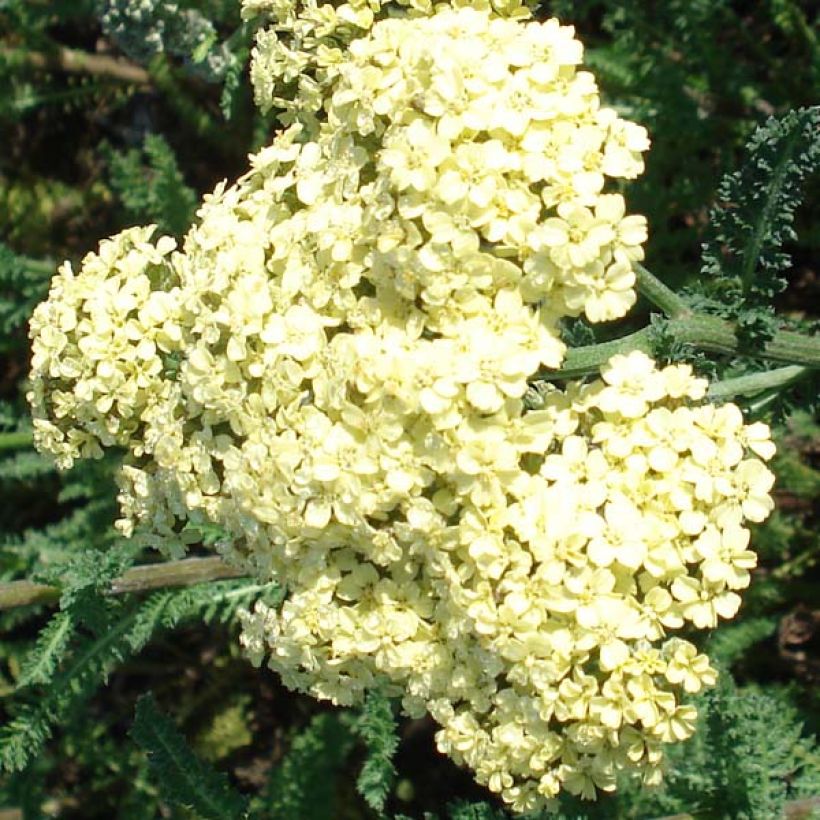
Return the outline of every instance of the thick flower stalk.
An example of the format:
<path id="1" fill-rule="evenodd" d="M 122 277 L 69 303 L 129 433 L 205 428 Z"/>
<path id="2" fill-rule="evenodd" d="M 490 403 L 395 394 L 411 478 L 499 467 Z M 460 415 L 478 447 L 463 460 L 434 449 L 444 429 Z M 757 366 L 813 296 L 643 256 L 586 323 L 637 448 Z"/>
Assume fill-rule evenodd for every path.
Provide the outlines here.
<path id="1" fill-rule="evenodd" d="M 431 714 L 440 725 L 437 745 L 518 810 L 542 807 L 562 789 L 588 797 L 612 788 L 621 769 L 640 771 L 649 783 L 660 778 L 663 743 L 685 739 L 692 731 L 695 710 L 680 698 L 714 682 L 715 673 L 691 643 L 667 635 L 688 623 L 703 629 L 735 614 L 755 560 L 746 523 L 764 520 L 771 508 L 768 427 L 745 424 L 736 406 L 703 403 L 707 385 L 683 365 L 660 368 L 642 352 L 612 357 L 597 380 L 524 397 L 537 370 L 560 367 L 565 351 L 556 329 L 559 318 L 583 314 L 593 322 L 622 317 L 635 300 L 633 264 L 642 258 L 646 226 L 607 185 L 640 174 L 647 134 L 600 105 L 592 75 L 578 70 L 583 51 L 568 27 L 530 21 L 521 5 L 399 6 L 381 3 L 320 6 L 248 2 L 246 11 L 269 10 L 275 25 L 260 33 L 253 73 L 260 101 L 276 102 L 275 90 L 298 79 L 289 126 L 255 157 L 243 179 L 208 196 L 181 248 L 147 228 L 133 228 L 101 244 L 76 273 L 66 264 L 33 319 L 32 401 L 37 445 L 65 466 L 115 445 L 127 452 L 120 477 L 121 530 L 176 557 L 184 552 L 189 527 L 216 525 L 226 534 L 218 548 L 229 561 L 280 581 L 289 593 L 283 607 L 245 613 L 243 643 L 256 664 L 266 659 L 287 684 L 341 704 L 357 703 L 374 686 L 401 698 L 407 715 Z"/>

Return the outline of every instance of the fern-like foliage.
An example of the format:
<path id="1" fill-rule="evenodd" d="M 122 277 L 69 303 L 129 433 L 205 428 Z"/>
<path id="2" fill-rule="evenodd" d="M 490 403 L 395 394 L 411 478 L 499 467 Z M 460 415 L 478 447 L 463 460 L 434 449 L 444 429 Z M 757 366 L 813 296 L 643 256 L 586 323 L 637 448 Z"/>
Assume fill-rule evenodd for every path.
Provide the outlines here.
<path id="1" fill-rule="evenodd" d="M 616 799 L 604 803 L 589 814 L 590 818 L 650 817 L 686 812 L 705 817 L 729 817 L 735 820 L 756 820 L 782 817 L 785 802 L 814 794 L 820 789 L 820 755 L 813 738 L 806 737 L 794 706 L 774 688 L 765 692 L 752 687 L 738 688 L 727 671 L 722 669 L 717 687 L 696 699 L 699 715 L 698 727 L 692 739 L 670 750 L 664 785 L 658 789 L 647 789 L 634 782 L 625 782 Z"/>
<path id="2" fill-rule="evenodd" d="M 0 461 L 0 482 L 21 482 L 34 483 L 36 479 L 55 473 L 56 468 L 52 460 L 38 453 L 28 450 L 8 456 Z"/>
<path id="3" fill-rule="evenodd" d="M 231 820 L 245 816 L 248 799 L 231 787 L 226 776 L 211 767 L 195 755 L 169 718 L 159 710 L 153 697 L 149 694 L 140 698 L 137 704 L 135 720 L 130 733 L 134 740 L 147 752 L 152 779 L 157 784 L 164 799 L 173 804 L 193 811 L 197 817 L 207 820 Z"/>
<path id="4" fill-rule="evenodd" d="M 706 648 L 709 657 L 715 662 L 727 668 L 744 655 L 749 649 L 773 635 L 777 628 L 777 619 L 772 616 L 763 616 L 755 618 L 751 618 L 732 624 L 726 624 L 719 630 L 713 633 Z"/>
<path id="5" fill-rule="evenodd" d="M 484 802 L 474 803 L 459 801 L 449 807 L 448 816 L 450 820 L 506 820 L 506 813 L 496 809 Z"/>
<path id="6" fill-rule="evenodd" d="M 109 152 L 109 161 L 111 186 L 119 196 L 129 219 L 135 222 L 144 221 L 156 223 L 161 231 L 179 236 L 185 232 L 192 222 L 198 199 L 195 191 L 186 184 L 172 148 L 161 135 L 150 134 L 145 137 L 142 149 L 133 149 L 123 152 Z"/>
<path id="7" fill-rule="evenodd" d="M 774 331 L 775 322 L 771 301 L 788 284 L 783 274 L 791 264 L 790 256 L 782 250 L 784 243 L 797 239 L 793 227 L 795 211 L 801 201 L 803 183 L 820 162 L 820 106 L 791 111 L 781 118 L 771 118 L 756 130 L 746 147 L 746 158 L 740 170 L 724 177 L 718 189 L 719 204 L 711 211 L 711 235 L 702 250 L 703 274 L 712 280 L 706 292 L 718 298 L 724 311 L 736 319 L 748 338 L 765 339 Z"/>
<path id="8" fill-rule="evenodd" d="M 712 745 L 715 751 L 710 772 L 713 786 L 711 795 L 714 811 L 727 804 L 735 807 L 732 816 L 742 820 L 781 816 L 785 802 L 793 792 L 805 785 L 815 788 L 820 782 L 820 759 L 810 740 L 802 736 L 802 726 L 797 720 L 795 710 L 780 699 L 752 691 L 740 692 L 726 675 L 717 689 L 705 698 L 704 741 Z"/>
<path id="9" fill-rule="evenodd" d="M 7 579 L 27 573 L 34 579 L 44 579 L 55 566 L 70 560 L 79 545 L 87 544 L 92 547 L 111 540 L 107 533 L 100 533 L 99 527 L 109 524 L 110 500 L 103 497 L 79 507 L 57 521 L 37 529 L 32 528 L 21 534 L 8 534 L 0 540 L 0 577 Z M 96 541 L 91 535 L 98 533 Z"/>
<path id="10" fill-rule="evenodd" d="M 37 756 L 57 725 L 79 709 L 107 679 L 117 666 L 140 651 L 158 631 L 175 627 L 183 621 L 196 619 L 209 623 L 228 622 L 239 607 L 247 607 L 260 597 L 274 603 L 281 597 L 276 584 L 262 584 L 241 580 L 202 584 L 179 590 L 165 590 L 155 593 L 143 602 L 103 601 L 101 596 L 90 597 L 84 594 L 100 576 L 94 575 L 89 579 L 84 576 L 74 595 L 63 593 L 64 604 L 78 631 L 73 641 L 54 641 L 61 628 L 52 622 L 47 628 L 51 634 L 40 639 L 24 663 L 24 669 L 31 670 L 27 684 L 40 683 L 38 687 L 24 686 L 15 704 L 9 704 L 9 710 L 14 709 L 12 720 L 0 729 L 0 770 L 19 771 Z M 54 652 L 55 647 L 70 651 Z"/>
<path id="11" fill-rule="evenodd" d="M 377 811 L 382 812 L 395 783 L 396 771 L 393 760 L 399 742 L 396 719 L 391 701 L 376 691 L 371 691 L 367 696 L 360 714 L 353 727 L 356 734 L 363 740 L 366 750 L 366 757 L 357 781 L 357 789 L 368 804 Z"/>
<path id="12" fill-rule="evenodd" d="M 222 82 L 223 86 L 220 107 L 226 119 L 232 119 L 241 93 L 241 79 L 250 51 L 252 27 L 237 20 L 238 4 L 221 4 L 220 14 L 214 19 L 214 7 L 204 13 L 197 3 L 181 3 L 168 0 L 97 0 L 100 19 L 104 30 L 128 56 L 144 64 L 159 55 L 169 55 L 181 59 L 184 70 L 210 83 Z M 236 27 L 228 39 L 220 40 L 219 23 Z"/>
<path id="13" fill-rule="evenodd" d="M 14 253 L 5 245 L 0 242 L 0 334 L 2 338 L 0 350 L 8 350 L 15 342 L 12 335 L 26 323 L 34 307 L 47 293 L 48 283 L 54 271 L 48 264 L 28 260 Z"/>
<path id="14" fill-rule="evenodd" d="M 60 603 L 63 610 L 76 611 L 85 604 L 87 598 L 98 598 L 102 606 L 106 603 L 101 596 L 114 578 L 121 574 L 134 563 L 137 551 L 131 542 L 120 540 L 107 550 L 90 549 L 73 555 L 69 561 L 48 569 L 42 573 L 42 578 L 61 587 L 61 596 Z"/>
<path id="15" fill-rule="evenodd" d="M 250 56 L 254 29 L 253 24 L 245 23 L 238 28 L 225 44 L 227 48 L 227 63 L 223 79 L 223 87 L 220 99 L 220 108 L 226 120 L 234 119 L 243 99 L 247 94 L 247 89 L 242 82 L 246 65 Z"/>
<path id="16" fill-rule="evenodd" d="M 335 795 L 338 775 L 353 746 L 353 738 L 349 728 L 336 712 L 316 714 L 303 729 L 292 739 L 290 748 L 282 761 L 272 772 L 263 793 L 252 802 L 253 814 L 271 820 L 290 820 L 295 817 L 304 820 L 323 820 L 334 815 Z"/>
<path id="17" fill-rule="evenodd" d="M 66 612 L 58 612 L 48 623 L 38 637 L 34 647 L 27 655 L 21 668 L 16 687 L 20 688 L 35 684 L 46 684 L 55 676 L 60 660 L 65 654 L 69 644 L 75 632 L 76 624 L 70 613 Z"/>

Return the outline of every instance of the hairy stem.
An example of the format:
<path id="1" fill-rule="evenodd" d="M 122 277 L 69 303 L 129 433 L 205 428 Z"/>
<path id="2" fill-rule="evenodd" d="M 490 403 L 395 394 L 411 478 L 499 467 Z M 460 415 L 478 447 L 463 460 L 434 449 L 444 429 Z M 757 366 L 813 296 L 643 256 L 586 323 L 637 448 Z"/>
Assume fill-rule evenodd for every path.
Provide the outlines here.
<path id="1" fill-rule="evenodd" d="M 776 362 L 797 365 L 807 368 L 820 368 L 820 338 L 787 331 L 777 332 L 772 339 L 759 350 L 745 350 L 741 348 L 734 325 L 726 320 L 702 314 L 692 313 L 667 320 L 662 328 L 675 340 L 703 350 L 730 355 L 744 354 Z M 573 378 L 597 372 L 604 363 L 613 355 L 635 350 L 652 353 L 652 337 L 650 328 L 645 328 L 632 334 L 604 343 L 568 349 L 562 369 L 554 371 L 543 371 L 538 378 L 553 380 Z"/>
<path id="2" fill-rule="evenodd" d="M 163 587 L 186 586 L 208 581 L 244 577 L 247 573 L 224 563 L 220 557 L 202 557 L 132 567 L 112 582 L 108 592 L 113 595 L 150 590 Z M 0 610 L 35 604 L 53 603 L 60 599 L 60 587 L 22 580 L 0 583 Z"/>
<path id="3" fill-rule="evenodd" d="M 724 380 L 711 385 L 708 392 L 709 397 L 723 399 L 738 395 L 749 395 L 775 388 L 780 388 L 792 384 L 812 371 L 808 368 L 797 365 L 791 365 L 785 367 Z"/>
<path id="4" fill-rule="evenodd" d="M 685 300 L 656 277 L 642 265 L 635 262 L 633 266 L 635 272 L 638 291 L 653 304 L 663 310 L 666 315 L 672 318 L 682 317 L 692 313 Z"/>

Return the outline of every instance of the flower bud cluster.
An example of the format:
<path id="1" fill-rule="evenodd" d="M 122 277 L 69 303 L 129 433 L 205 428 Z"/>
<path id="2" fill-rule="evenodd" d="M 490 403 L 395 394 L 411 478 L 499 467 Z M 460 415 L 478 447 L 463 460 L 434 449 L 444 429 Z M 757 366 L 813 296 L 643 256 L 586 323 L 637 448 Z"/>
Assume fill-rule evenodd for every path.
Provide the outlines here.
<path id="1" fill-rule="evenodd" d="M 640 769 L 650 783 L 659 776 L 662 744 L 689 736 L 695 711 L 679 698 L 713 682 L 715 672 L 691 644 L 666 634 L 688 623 L 707 628 L 734 614 L 754 563 L 745 522 L 762 520 L 771 509 L 768 428 L 745 424 L 737 407 L 703 404 L 706 384 L 681 365 L 660 369 L 642 352 L 612 358 L 597 382 L 541 391 L 537 408 L 524 398 L 537 371 L 560 366 L 564 352 L 556 323 L 584 312 L 592 322 L 620 317 L 634 301 L 632 265 L 641 257 L 646 221 L 626 214 L 622 196 L 604 192 L 606 180 L 636 176 L 647 144 L 645 131 L 600 107 L 593 78 L 577 70 L 582 50 L 567 27 L 508 19 L 487 6 L 420 8 L 402 18 L 376 20 L 382 5 L 301 6 L 290 3 L 245 3 L 271 10 L 297 74 L 302 46 L 316 59 L 328 57 L 321 37 L 351 36 L 316 109 L 302 88 L 301 111 L 324 112 L 321 119 L 301 117 L 252 158 L 247 175 L 207 197 L 182 246 L 148 228 L 132 228 L 103 243 L 75 275 L 66 264 L 33 319 L 32 402 L 38 446 L 66 465 L 113 445 L 127 451 L 120 475 L 121 531 L 175 555 L 183 554 L 192 528 L 215 524 L 226 534 L 219 547 L 226 558 L 282 583 L 288 595 L 280 611 L 261 606 L 244 616 L 244 645 L 257 663 L 267 657 L 286 684 L 347 705 L 377 685 L 400 697 L 408 714 L 431 713 L 441 726 L 436 743 L 517 809 L 536 809 L 564 789 L 588 797 L 613 787 L 619 769 Z M 254 71 L 278 83 L 290 76 L 265 63 L 261 38 Z"/>

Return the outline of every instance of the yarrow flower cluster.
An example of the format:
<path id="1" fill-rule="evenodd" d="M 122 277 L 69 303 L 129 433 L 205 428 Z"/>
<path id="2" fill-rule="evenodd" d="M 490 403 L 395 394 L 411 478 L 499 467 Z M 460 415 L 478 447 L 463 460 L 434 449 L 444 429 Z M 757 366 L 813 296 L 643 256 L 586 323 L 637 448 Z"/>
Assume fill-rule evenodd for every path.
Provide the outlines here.
<path id="1" fill-rule="evenodd" d="M 286 684 L 340 704 L 355 704 L 374 686 L 400 698 L 407 715 L 435 717 L 438 746 L 519 811 L 542 807 L 562 789 L 587 797 L 613 788 L 620 769 L 642 771 L 647 783 L 659 779 L 663 745 L 691 734 L 695 710 L 680 698 L 714 682 L 715 672 L 691 643 L 666 635 L 688 623 L 703 629 L 735 614 L 755 560 L 746 523 L 762 521 L 771 509 L 772 475 L 762 463 L 774 453 L 765 424 L 746 425 L 736 406 L 704 403 L 706 384 L 684 364 L 661 368 L 640 351 L 613 357 L 597 381 L 531 391 L 532 377 L 563 362 L 558 320 L 583 313 L 591 322 L 621 317 L 635 301 L 633 263 L 641 258 L 647 228 L 605 184 L 641 173 L 646 132 L 599 105 L 594 79 L 578 69 L 582 48 L 566 26 L 528 21 L 521 5 L 394 6 L 377 3 L 306 7 L 252 0 L 245 11 L 269 10 L 276 26 L 260 33 L 253 75 L 261 98 L 313 66 L 292 110 L 294 122 L 253 158 L 247 175 L 207 197 L 181 248 L 149 227 L 127 229 L 84 259 L 78 274 L 66 263 L 33 318 L 32 403 L 37 444 L 65 467 L 115 446 L 127 453 L 120 474 L 121 531 L 175 556 L 183 554 L 192 528 L 217 525 L 225 558 L 281 583 L 288 593 L 282 608 L 243 613 L 243 643 L 255 663 L 266 660 Z"/>
<path id="2" fill-rule="evenodd" d="M 299 119 L 318 128 L 317 112 L 321 110 L 340 68 L 349 58 L 348 50 L 352 42 L 366 35 L 376 22 L 389 16 L 406 18 L 431 16 L 435 11 L 450 7 L 470 7 L 511 19 L 529 19 L 531 0 L 457 0 L 453 3 L 434 3 L 430 0 L 358 0 L 318 4 L 301 0 L 242 0 L 242 16 L 244 20 L 267 19 L 269 25 L 258 31 L 251 69 L 256 103 L 264 112 L 274 107 L 284 112 L 284 121 Z"/>

